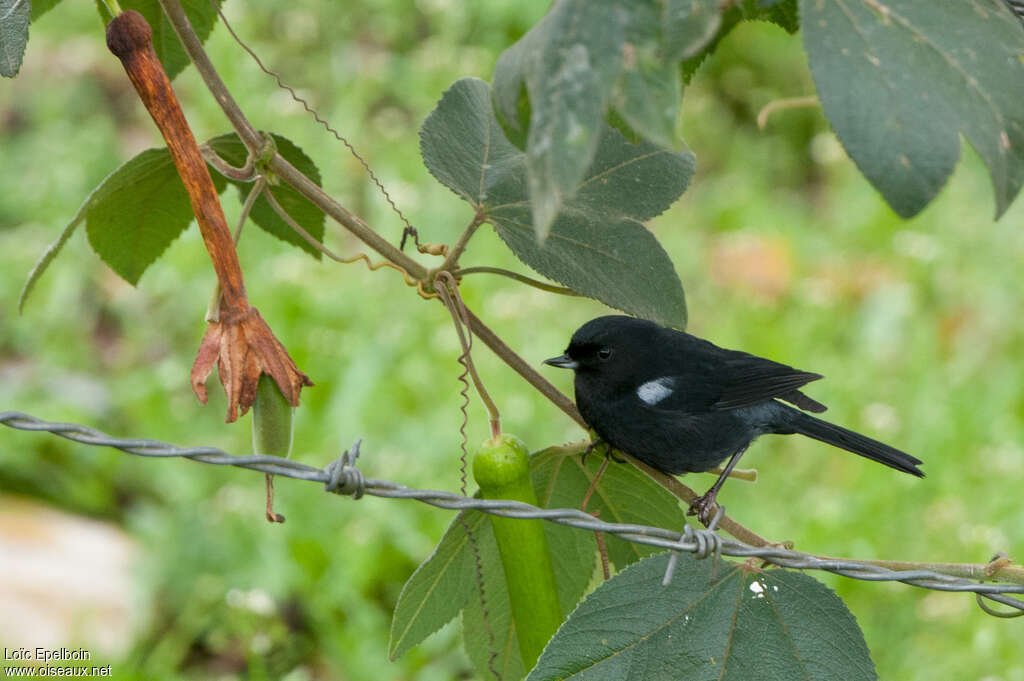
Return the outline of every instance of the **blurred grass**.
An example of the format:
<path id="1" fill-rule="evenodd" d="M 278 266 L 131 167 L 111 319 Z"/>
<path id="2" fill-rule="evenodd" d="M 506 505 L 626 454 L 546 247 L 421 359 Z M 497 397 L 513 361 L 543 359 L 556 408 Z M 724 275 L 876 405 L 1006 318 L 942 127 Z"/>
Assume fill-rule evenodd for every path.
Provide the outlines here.
<path id="1" fill-rule="evenodd" d="M 760 470 L 760 484 L 729 483 L 721 497 L 733 515 L 762 534 L 815 553 L 872 558 L 983 562 L 998 550 L 1024 555 L 1024 508 L 1014 482 L 1024 474 L 1024 329 L 1019 316 L 1024 209 L 1019 202 L 996 224 L 986 171 L 970 148 L 941 197 L 915 220 L 900 222 L 845 157 L 817 108 L 780 112 L 759 132 L 753 117 L 770 100 L 813 92 L 800 42 L 768 24 L 739 28 L 701 69 L 687 93 L 681 130 L 698 157 L 698 174 L 684 198 L 651 225 L 675 261 L 688 295 L 692 331 L 725 345 L 769 356 L 828 376 L 810 390 L 837 422 L 871 433 L 925 459 L 928 477 L 921 482 L 798 438 L 764 438 L 743 462 Z M 407 502 L 327 498 L 310 485 L 279 479 L 277 509 L 288 517 L 284 527 L 263 522 L 261 476 L 171 461 L 148 461 L 5 429 L 0 440 L 0 492 L 38 497 L 68 510 L 116 522 L 142 544 L 138 633 L 112 668 L 122 678 L 452 679 L 473 676 L 452 625 L 393 664 L 385 658 L 390 613 L 403 582 L 436 542 L 451 515 Z M 117 63 L 104 49 L 101 26 L 90 3 L 64 3 L 35 24 L 21 76 L 0 86 L 0 358 L 0 407 L 86 423 L 113 433 L 248 451 L 248 420 L 225 428 L 223 392 L 214 387 L 210 406 L 197 405 L 187 380 L 213 278 L 196 230 L 190 228 L 132 290 L 108 271 L 76 233 L 19 318 L 15 301 L 24 277 L 94 185 L 132 154 L 161 142 Z M 322 466 L 357 437 L 364 437 L 364 472 L 414 486 L 457 489 L 459 448 L 458 348 L 443 308 L 420 300 L 392 271 L 318 263 L 256 230 L 248 230 L 239 248 L 251 298 L 314 382 L 297 414 L 294 457 Z M 360 149 L 426 241 L 451 242 L 471 217 L 469 209 L 429 176 L 418 159 L 417 128 L 445 88 L 462 75 L 489 79 L 497 55 L 543 14 L 546 2 L 410 0 L 291 6 L 262 0 L 225 6 L 238 32 Z M 820 576 L 843 596 L 863 627 L 881 678 L 1024 680 L 1019 624 L 987 617 L 967 597 Z M 327 190 L 394 242 L 402 228 L 357 163 L 264 75 L 219 26 L 207 44 L 212 58 L 253 123 L 291 138 L 318 162 Z M 481 275 L 462 286 L 467 302 L 533 364 L 562 350 L 573 328 L 605 310 L 595 302 L 558 298 Z M 503 410 L 505 427 L 536 448 L 581 436 L 580 431 L 480 346 L 474 357 Z M 229 129 L 191 68 L 174 82 L 199 139 Z M 463 262 L 520 268 L 491 231 L 475 238 Z M 469 430 L 470 446 L 486 438 L 486 416 L 474 400 Z M 357 243 L 335 228 L 328 239 L 339 252 L 355 252 Z M 570 376 L 550 372 L 559 387 L 571 391 Z M 232 221 L 240 206 L 232 197 L 224 203 Z M 712 481 L 701 475 L 687 482 L 700 489 Z"/>

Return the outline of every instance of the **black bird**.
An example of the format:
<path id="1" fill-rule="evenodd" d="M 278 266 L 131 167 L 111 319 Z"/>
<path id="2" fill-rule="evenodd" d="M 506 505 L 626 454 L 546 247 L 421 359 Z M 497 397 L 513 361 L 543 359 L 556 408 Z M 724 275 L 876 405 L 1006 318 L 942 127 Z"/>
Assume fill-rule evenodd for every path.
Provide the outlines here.
<path id="1" fill-rule="evenodd" d="M 586 323 L 575 332 L 565 353 L 543 363 L 574 370 L 577 407 L 586 423 L 609 445 L 671 475 L 706 471 L 729 459 L 726 467 L 709 491 L 693 503 L 691 510 L 707 525 L 717 495 L 727 476 L 753 440 L 763 434 L 802 434 L 921 478 L 920 460 L 881 442 L 817 418 L 802 411 L 823 412 L 827 408 L 800 391 L 802 386 L 823 376 L 742 352 L 724 349 L 700 338 L 647 321 L 625 316 L 603 316 Z"/>

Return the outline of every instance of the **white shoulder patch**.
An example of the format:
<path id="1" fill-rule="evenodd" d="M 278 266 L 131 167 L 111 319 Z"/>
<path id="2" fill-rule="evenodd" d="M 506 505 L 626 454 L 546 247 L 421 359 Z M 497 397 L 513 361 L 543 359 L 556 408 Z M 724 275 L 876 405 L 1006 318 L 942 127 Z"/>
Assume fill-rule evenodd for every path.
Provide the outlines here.
<path id="1" fill-rule="evenodd" d="M 639 399 L 649 405 L 655 405 L 672 395 L 675 383 L 675 379 L 671 377 L 665 377 L 647 382 L 639 386 L 636 392 Z"/>

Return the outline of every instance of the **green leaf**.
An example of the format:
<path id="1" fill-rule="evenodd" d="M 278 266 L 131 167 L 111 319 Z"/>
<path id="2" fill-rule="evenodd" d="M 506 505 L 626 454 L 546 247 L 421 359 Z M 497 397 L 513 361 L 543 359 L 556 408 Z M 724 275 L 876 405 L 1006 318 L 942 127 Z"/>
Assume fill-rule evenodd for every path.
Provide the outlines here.
<path id="1" fill-rule="evenodd" d="M 484 589 L 482 601 L 478 583 L 475 577 L 465 585 L 472 591 L 463 610 L 463 640 L 466 653 L 481 679 L 494 678 L 491 668 L 495 670 L 502 681 L 516 681 L 523 678 L 526 673 L 519 650 L 508 592 L 492 527 L 488 521 L 480 524 L 474 535 L 480 560 Z"/>
<path id="2" fill-rule="evenodd" d="M 774 23 L 791 35 L 796 33 L 800 26 L 800 17 L 797 0 L 761 0 L 755 16 L 747 16 L 751 19 Z"/>
<path id="3" fill-rule="evenodd" d="M 621 68 L 625 24 L 628 20 L 628 10 L 613 0 L 556 0 L 546 16 L 499 60 L 495 69 L 495 100 L 505 120 L 518 123 L 518 100 L 523 84 L 529 96 L 531 117 L 527 139 L 527 178 L 531 200 L 532 223 L 540 240 L 545 240 L 564 202 L 571 198 L 592 159 L 600 137 L 606 105 Z"/>
<path id="4" fill-rule="evenodd" d="M 14 77 L 20 69 L 28 38 L 31 7 L 30 0 L 0 0 L 0 76 L 9 77 Z"/>
<path id="5" fill-rule="evenodd" d="M 31 21 L 34 22 L 51 9 L 61 2 L 61 0 L 32 0 L 31 5 Z"/>
<path id="6" fill-rule="evenodd" d="M 714 52 L 718 45 L 740 21 L 762 21 L 776 24 L 792 35 L 800 28 L 797 0 L 770 0 L 766 3 L 755 0 L 744 0 L 729 7 L 721 14 L 716 33 L 704 45 L 698 52 L 684 59 L 681 68 L 684 82 L 688 83 L 702 63 Z"/>
<path id="7" fill-rule="evenodd" d="M 843 145 L 863 173 L 899 215 L 909 218 L 923 209 L 944 185 L 959 158 L 961 131 L 988 166 L 995 190 L 996 217 L 1002 215 L 1019 191 L 1024 178 L 1024 29 L 1002 0 L 937 3 L 902 0 L 874 3 L 801 1 L 805 46 L 822 106 Z"/>
<path id="8" fill-rule="evenodd" d="M 119 0 L 122 10 L 134 10 L 142 14 L 152 29 L 154 49 L 168 76 L 172 80 L 191 63 L 173 28 L 160 6 L 158 0 Z M 209 36 L 217 19 L 217 10 L 209 0 L 182 0 L 181 4 L 199 40 L 204 43 Z M 104 23 L 108 23 L 112 18 L 101 0 L 97 0 L 97 9 Z M 222 5 L 224 0 L 218 0 Z"/>
<path id="9" fill-rule="evenodd" d="M 432 554 L 420 565 L 405 584 L 399 596 L 392 620 L 388 650 L 390 659 L 394 660 L 435 632 L 456 616 L 470 597 L 476 584 L 476 577 L 472 554 L 466 549 L 468 541 L 465 525 L 475 532 L 486 518 L 480 512 L 466 512 L 458 515 L 451 523 Z"/>
<path id="10" fill-rule="evenodd" d="M 464 636 L 467 652 L 482 677 L 489 676 L 488 663 L 492 649 L 500 652 L 496 664 L 505 679 L 521 678 L 525 675 L 514 632 L 509 599 L 500 558 L 491 523 L 480 512 L 468 511 L 454 520 L 429 558 L 421 564 L 403 587 L 392 622 L 389 656 L 394 659 L 444 625 L 463 609 Z M 593 574 L 596 546 L 593 534 L 546 522 L 543 528 L 548 545 L 554 548 L 552 556 L 560 604 L 564 612 L 569 612 L 577 605 Z M 552 475 L 553 449 L 531 455 L 531 477 L 540 506 L 552 508 L 566 506 L 577 507 L 582 499 L 582 491 L 562 491 L 561 477 Z M 462 517 L 469 525 L 475 540 L 484 578 L 487 613 L 485 626 L 473 554 L 466 537 Z M 489 627 L 495 637 L 493 645 L 487 632 Z"/>
<path id="11" fill-rule="evenodd" d="M 135 286 L 142 274 L 188 226 L 194 217 L 187 193 L 165 147 L 142 152 L 109 175 L 93 193 L 86 208 L 86 230 L 90 244 L 99 256 L 120 276 Z M 215 175 L 214 182 L 220 192 L 224 190 L 224 181 Z"/>
<path id="12" fill-rule="evenodd" d="M 285 211 L 318 242 L 322 244 L 325 228 L 325 218 L 323 212 L 289 185 L 280 184 L 267 187 Z M 321 252 L 311 245 L 278 216 L 264 196 L 260 196 L 251 209 L 250 216 L 254 223 L 270 234 L 288 243 L 301 248 L 317 259 L 321 258 Z M 298 147 L 286 138 L 272 134 L 277 150 L 282 156 L 320 187 L 321 181 L 320 173 L 314 162 Z M 234 132 L 210 139 L 208 143 L 225 161 L 237 167 L 244 166 L 248 155 L 246 148 Z M 252 187 L 251 183 L 228 179 L 230 183 L 238 188 L 240 201 L 244 201 Z"/>
<path id="13" fill-rule="evenodd" d="M 699 561 L 682 554 L 669 586 L 661 584 L 670 557 L 664 553 L 639 562 L 603 584 L 578 607 L 548 645 L 527 681 L 577 680 L 674 681 L 681 679 L 714 679 L 722 681 L 793 681 L 870 681 L 877 678 L 865 641 L 851 613 L 832 591 L 804 573 L 777 569 L 754 574 L 730 562 L 719 563 L 716 577 L 712 560 Z"/>
<path id="14" fill-rule="evenodd" d="M 665 324 L 682 327 L 686 320 L 685 296 L 669 257 L 642 223 L 664 211 L 684 191 L 694 170 L 693 154 L 667 151 L 649 143 L 631 144 L 619 133 L 604 124 L 594 158 L 551 228 L 550 237 L 542 246 L 535 237 L 531 217 L 532 202 L 527 194 L 527 155 L 513 146 L 504 135 L 493 111 L 488 84 L 474 79 L 462 79 L 449 88 L 421 128 L 421 151 L 427 168 L 440 181 L 486 216 L 505 243 L 529 266 L 548 277 L 611 306 Z"/>
<path id="15" fill-rule="evenodd" d="M 664 7 L 662 11 L 663 40 L 667 60 L 676 61 L 694 56 L 714 38 L 721 24 L 721 3 L 717 0 L 664 0 Z"/>
<path id="16" fill-rule="evenodd" d="M 650 1 L 630 4 L 629 19 L 624 28 L 625 34 L 623 67 L 611 98 L 611 103 L 630 128 L 658 145 L 671 148 L 677 147 L 676 122 L 682 98 L 681 80 L 673 62 L 677 60 L 663 44 L 662 23 L 666 18 L 656 2 Z"/>
<path id="17" fill-rule="evenodd" d="M 685 526 L 685 513 L 676 498 L 634 466 L 611 462 L 595 488 L 587 507 L 588 511 L 599 511 L 598 518 L 608 522 L 649 525 L 682 532 Z M 547 508 L 578 508 L 603 461 L 600 450 L 589 456 L 585 465 L 579 460 L 583 445 L 550 448 L 536 453 L 531 461 L 534 471 L 535 487 L 548 490 L 540 502 Z M 607 534 L 605 540 L 611 561 L 619 571 L 641 558 L 663 550 L 656 547 L 629 542 Z"/>

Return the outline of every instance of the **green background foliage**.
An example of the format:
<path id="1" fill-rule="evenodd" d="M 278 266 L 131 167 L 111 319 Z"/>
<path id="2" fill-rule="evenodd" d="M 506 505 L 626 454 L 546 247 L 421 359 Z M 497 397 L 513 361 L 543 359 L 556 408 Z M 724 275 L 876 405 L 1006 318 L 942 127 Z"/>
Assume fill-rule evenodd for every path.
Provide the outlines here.
<path id="1" fill-rule="evenodd" d="M 721 496 L 730 513 L 762 534 L 814 553 L 860 557 L 983 562 L 998 550 L 1024 556 L 1024 513 L 1015 484 L 1024 474 L 1024 331 L 1019 316 L 1024 209 L 1018 201 L 993 225 L 989 171 L 969 147 L 939 197 L 911 221 L 901 222 L 846 156 L 818 109 L 779 112 L 760 133 L 753 118 L 768 101 L 815 91 L 800 40 L 768 23 L 740 24 L 699 68 L 683 98 L 682 134 L 697 156 L 697 172 L 682 199 L 651 224 L 686 287 L 692 332 L 827 375 L 811 392 L 837 422 L 869 432 L 926 460 L 927 479 L 919 481 L 798 438 L 765 438 L 743 460 L 761 471 L 757 485 L 731 481 Z M 125 649 L 107 656 L 119 678 L 447 679 L 472 676 L 456 624 L 388 663 L 389 621 L 403 583 L 436 544 L 453 515 L 408 502 L 330 498 L 308 483 L 279 480 L 277 507 L 289 520 L 279 527 L 263 521 L 263 476 L 172 461 L 150 461 L 5 429 L 0 437 L 0 500 L 26 496 L 117 526 L 138 542 L 136 628 Z M 87 3 L 64 3 L 35 23 L 19 79 L 0 84 L 0 344 L 0 407 L 81 422 L 121 435 L 218 446 L 243 454 L 251 447 L 248 424 L 225 427 L 220 389 L 200 408 L 189 390 L 188 371 L 203 330 L 202 317 L 214 280 L 196 228 L 186 229 L 133 290 L 92 254 L 84 233 L 74 235 L 19 317 L 15 305 L 24 277 L 90 192 L 113 168 L 161 140 L 104 42 L 95 9 Z M 250 296 L 314 382 L 296 416 L 294 458 L 322 466 L 361 435 L 366 474 L 419 487 L 458 489 L 458 346 L 446 311 L 415 296 L 394 273 L 320 262 L 251 226 L 239 248 Z M 452 241 L 473 212 L 430 176 L 419 158 L 417 131 L 446 88 L 463 75 L 490 80 L 498 54 L 540 19 L 547 2 L 408 0 L 290 5 L 262 0 L 225 6 L 238 31 L 364 153 L 427 241 Z M 1024 679 L 1019 623 L 990 619 L 966 597 L 822 576 L 856 615 L 882 679 Z M 285 135 L 317 162 L 326 189 L 394 242 L 402 228 L 358 164 L 247 58 L 218 25 L 207 42 L 212 58 L 254 125 Z M 461 287 L 467 302 L 532 363 L 560 353 L 574 327 L 608 309 L 591 300 L 559 298 L 476 274 Z M 536 449 L 580 437 L 583 433 L 480 347 L 479 369 L 502 407 L 505 427 Z M 174 81 L 199 140 L 222 134 L 228 126 L 190 67 Z M 522 266 L 488 228 L 474 239 L 462 263 Z M 240 606 L 229 593 L 265 592 L 276 606 L 268 613 Z M 356 242 L 329 224 L 325 241 L 342 253 L 355 252 Z M 472 403 L 469 442 L 487 437 L 486 414 Z M 101 615 L 85 612 L 80 631 L 86 633 Z M 551 370 L 551 379 L 568 391 L 571 377 Z M 233 199 L 223 201 L 230 222 L 240 209 Z M 690 486 L 708 487 L 710 476 L 695 476 Z"/>

